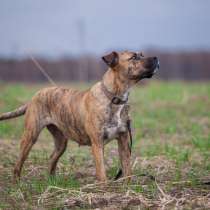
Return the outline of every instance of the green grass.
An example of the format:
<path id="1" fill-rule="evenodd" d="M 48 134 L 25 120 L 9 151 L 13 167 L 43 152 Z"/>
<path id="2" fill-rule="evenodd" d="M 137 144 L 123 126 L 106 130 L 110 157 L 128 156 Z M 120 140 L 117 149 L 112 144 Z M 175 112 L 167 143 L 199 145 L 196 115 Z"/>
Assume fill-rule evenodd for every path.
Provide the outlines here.
<path id="1" fill-rule="evenodd" d="M 132 160 L 136 163 L 133 172 L 135 176 L 129 185 L 122 184 L 118 185 L 114 184 L 105 189 L 111 193 L 125 193 L 129 191 L 143 196 L 153 202 L 160 201 L 160 192 L 154 180 L 149 179 L 149 175 L 154 176 L 159 184 L 167 195 L 177 196 L 177 200 L 180 193 L 187 189 L 192 193 L 190 201 L 183 204 L 185 209 L 190 209 L 194 204 L 192 200 L 198 199 L 202 194 L 204 200 L 207 199 L 204 195 L 210 190 L 208 185 L 202 185 L 201 180 L 207 177 L 209 180 L 210 168 L 210 85 L 205 83 L 162 82 L 153 81 L 148 84 L 135 87 L 131 92 L 130 103 L 131 101 L 131 114 L 134 133 L 134 142 Z M 23 117 L 6 121 L 0 123 L 0 195 L 0 209 L 37 209 L 35 207 L 47 209 L 60 209 L 64 204 L 64 200 L 72 196 L 76 196 L 82 187 L 95 182 L 95 174 L 94 162 L 92 158 L 91 153 L 87 147 L 78 147 L 75 143 L 69 142 L 68 149 L 59 162 L 56 177 L 50 177 L 47 172 L 49 157 L 53 149 L 53 142 L 50 135 L 46 130 L 42 133 L 37 143 L 32 150 L 24 166 L 22 180 L 16 184 L 12 184 L 11 179 L 13 166 L 18 156 L 19 146 L 19 140 L 21 136 L 23 128 Z M 37 90 L 41 89 L 45 85 L 34 85 L 6 84 L 0 83 L 0 113 L 12 110 L 29 100 Z M 119 164 L 117 154 L 116 142 L 111 142 L 106 148 L 105 153 L 108 177 L 111 179 L 116 174 Z M 49 197 L 43 198 L 43 202 L 38 204 L 39 197 L 45 195 L 50 185 L 53 188 L 49 190 Z M 90 85 L 85 84 L 73 84 L 73 86 L 82 90 Z M 197 204 L 202 210 L 208 202 L 205 202 L 201 204 Z M 101 189 L 95 188 L 90 193 L 98 193 Z"/>

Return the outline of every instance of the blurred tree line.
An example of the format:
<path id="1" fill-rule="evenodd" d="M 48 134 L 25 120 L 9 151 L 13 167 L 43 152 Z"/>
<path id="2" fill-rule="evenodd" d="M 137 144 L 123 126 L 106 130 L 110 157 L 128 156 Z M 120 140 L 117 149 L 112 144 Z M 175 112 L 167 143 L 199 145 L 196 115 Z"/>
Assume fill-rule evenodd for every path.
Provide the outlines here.
<path id="1" fill-rule="evenodd" d="M 181 80 L 210 80 L 210 52 L 201 51 L 189 52 L 171 52 L 155 51 L 149 50 L 151 51 L 144 52 L 145 56 L 158 56 L 160 63 L 160 70 L 157 77 L 164 80 L 170 80 L 174 79 Z M 86 81 L 99 80 L 106 70 L 107 68 L 103 62 L 99 57 L 89 56 L 84 56 L 80 57 L 65 57 L 57 59 L 50 59 L 37 57 L 36 59 L 50 76 L 53 80 L 58 81 Z M 10 81 L 33 82 L 45 82 L 46 79 L 33 63 L 31 59 L 27 58 L 21 59 L 10 59 L 0 58 L 0 81 Z"/>

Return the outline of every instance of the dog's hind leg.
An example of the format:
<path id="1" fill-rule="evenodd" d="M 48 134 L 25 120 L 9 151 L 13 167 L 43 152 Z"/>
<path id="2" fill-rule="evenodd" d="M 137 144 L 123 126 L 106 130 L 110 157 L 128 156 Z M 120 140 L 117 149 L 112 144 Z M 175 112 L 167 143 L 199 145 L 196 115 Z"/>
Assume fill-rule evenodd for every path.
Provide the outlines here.
<path id="1" fill-rule="evenodd" d="M 43 127 L 41 127 L 39 123 L 38 125 L 36 120 L 31 120 L 31 118 L 28 120 L 27 118 L 26 120 L 24 133 L 23 133 L 21 142 L 20 147 L 20 155 L 16 163 L 14 170 L 14 181 L 18 178 L 20 177 L 22 167 L 32 147 L 35 143 Z"/>
<path id="2" fill-rule="evenodd" d="M 67 146 L 67 140 L 64 136 L 62 132 L 54 125 L 53 126 L 52 124 L 47 126 L 48 129 L 52 135 L 54 140 L 55 146 L 55 148 L 53 152 L 50 157 L 50 161 L 49 170 L 50 175 L 55 175 L 56 167 L 57 163 L 59 159 L 65 151 Z"/>

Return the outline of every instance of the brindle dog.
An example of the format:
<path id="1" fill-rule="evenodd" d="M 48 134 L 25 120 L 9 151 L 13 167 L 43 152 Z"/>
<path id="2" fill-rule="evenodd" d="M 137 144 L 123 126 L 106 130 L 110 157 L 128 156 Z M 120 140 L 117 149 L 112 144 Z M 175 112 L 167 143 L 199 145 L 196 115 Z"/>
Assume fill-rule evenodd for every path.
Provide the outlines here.
<path id="1" fill-rule="evenodd" d="M 24 132 L 22 137 L 20 149 L 20 155 L 14 169 L 14 178 L 20 178 L 21 169 L 32 147 L 36 142 L 39 135 L 43 128 L 47 128 L 54 138 L 55 147 L 50 160 L 49 171 L 51 175 L 55 174 L 56 166 L 59 159 L 64 152 L 67 146 L 67 140 L 71 139 L 75 141 L 80 145 L 90 145 L 95 160 L 96 170 L 96 175 L 99 181 L 107 181 L 104 160 L 104 145 L 113 139 L 117 139 L 119 154 L 123 176 L 130 176 L 131 173 L 130 160 L 129 135 L 127 127 L 127 123 L 129 119 L 127 105 L 129 91 L 131 87 L 139 81 L 145 78 L 151 78 L 159 66 L 159 62 L 157 57 L 151 57 L 145 58 L 139 53 L 125 51 L 123 52 L 113 52 L 103 57 L 104 62 L 108 65 L 108 69 L 104 75 L 102 80 L 97 83 L 89 89 L 85 91 L 80 91 L 58 87 L 53 87 L 42 89 L 25 105 L 11 112 L 5 113 L 0 116 L 0 120 L 10 119 L 25 114 Z"/>

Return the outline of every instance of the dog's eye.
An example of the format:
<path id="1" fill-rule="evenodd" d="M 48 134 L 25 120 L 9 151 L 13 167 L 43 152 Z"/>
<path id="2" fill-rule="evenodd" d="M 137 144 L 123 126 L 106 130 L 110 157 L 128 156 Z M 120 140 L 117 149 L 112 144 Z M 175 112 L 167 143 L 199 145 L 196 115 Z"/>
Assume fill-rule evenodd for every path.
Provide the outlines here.
<path id="1" fill-rule="evenodd" d="M 130 60 L 136 60 L 138 58 L 137 54 L 132 55 L 129 59 Z"/>

